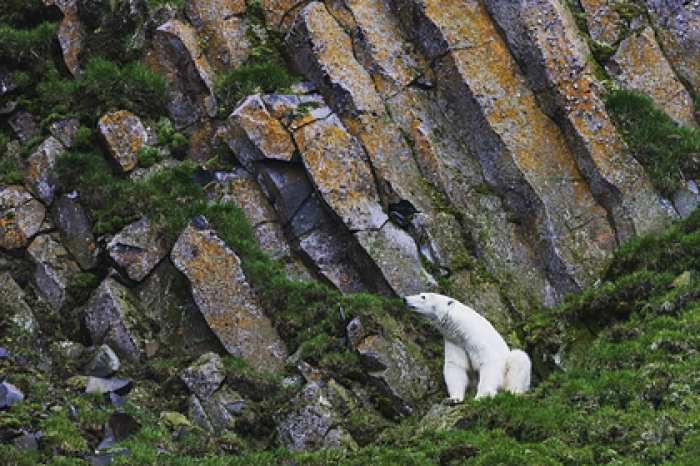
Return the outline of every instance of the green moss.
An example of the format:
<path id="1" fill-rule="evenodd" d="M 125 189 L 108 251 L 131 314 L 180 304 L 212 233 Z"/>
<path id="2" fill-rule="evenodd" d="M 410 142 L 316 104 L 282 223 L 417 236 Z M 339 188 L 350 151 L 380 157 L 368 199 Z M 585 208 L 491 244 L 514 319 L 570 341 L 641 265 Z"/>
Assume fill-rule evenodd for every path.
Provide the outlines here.
<path id="1" fill-rule="evenodd" d="M 225 108 L 232 108 L 240 100 L 249 95 L 256 94 L 274 93 L 287 88 L 297 80 L 286 67 L 276 61 L 259 63 L 247 64 L 227 73 L 217 80 L 216 84 L 217 94 Z"/>
<path id="2" fill-rule="evenodd" d="M 0 186 L 5 185 L 22 185 L 24 180 L 23 175 L 16 160 L 11 158 L 0 160 Z M 0 141 L 0 148 L 2 148 L 2 141 Z"/>
<path id="3" fill-rule="evenodd" d="M 588 39 L 588 43 L 591 53 L 598 64 L 604 64 L 617 52 L 617 48 L 604 42 L 591 39 Z"/>
<path id="4" fill-rule="evenodd" d="M 633 153 L 646 170 L 654 186 L 663 196 L 671 197 L 679 186 L 685 164 L 691 155 L 700 152 L 700 132 L 694 129 L 675 125 L 663 111 L 655 107 L 651 99 L 637 92 L 622 90 L 615 90 L 606 95 L 606 106 L 615 124 L 625 138 Z"/>
<path id="5" fill-rule="evenodd" d="M 162 160 L 162 155 L 159 150 L 155 147 L 149 146 L 144 145 L 138 149 L 136 155 L 139 165 L 144 168 L 148 168 L 154 165 Z"/>
<path id="6" fill-rule="evenodd" d="M 58 29 L 57 23 L 44 22 L 30 29 L 17 29 L 8 25 L 0 24 L 0 57 L 15 62 L 22 62 L 27 60 L 35 55 L 46 55 L 53 41 L 55 40 Z"/>
<path id="7" fill-rule="evenodd" d="M 646 10 L 641 6 L 635 3 L 629 2 L 619 2 L 611 4 L 611 9 L 617 13 L 623 20 L 630 21 L 635 18 L 639 16 L 646 15 Z"/>

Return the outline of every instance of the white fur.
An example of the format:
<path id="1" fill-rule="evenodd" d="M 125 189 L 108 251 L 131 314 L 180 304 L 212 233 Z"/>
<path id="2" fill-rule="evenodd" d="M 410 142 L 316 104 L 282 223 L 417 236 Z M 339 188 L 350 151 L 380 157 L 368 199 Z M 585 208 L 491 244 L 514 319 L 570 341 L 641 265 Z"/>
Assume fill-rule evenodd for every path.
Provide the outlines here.
<path id="1" fill-rule="evenodd" d="M 520 350 L 510 350 L 503 339 L 490 322 L 471 308 L 449 297 L 434 293 L 423 293 L 405 297 L 404 301 L 409 308 L 426 316 L 445 338 L 445 354 L 444 375 L 450 402 L 462 402 L 469 383 L 469 372 L 477 372 L 479 376 L 476 398 L 495 395 L 499 390 L 505 390 L 519 395 L 529 390 L 531 373 L 531 361 L 527 354 Z"/>

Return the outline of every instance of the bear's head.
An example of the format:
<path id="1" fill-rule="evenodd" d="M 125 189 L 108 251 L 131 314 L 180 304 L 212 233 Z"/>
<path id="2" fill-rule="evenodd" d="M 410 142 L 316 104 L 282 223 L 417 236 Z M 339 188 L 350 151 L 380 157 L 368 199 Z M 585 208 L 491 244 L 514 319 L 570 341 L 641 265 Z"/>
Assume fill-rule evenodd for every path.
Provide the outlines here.
<path id="1" fill-rule="evenodd" d="M 449 297 L 435 293 L 422 293 L 404 297 L 404 302 L 408 308 L 409 308 L 424 315 L 431 320 L 437 320 L 449 313 L 450 309 L 456 302 L 455 300 Z"/>

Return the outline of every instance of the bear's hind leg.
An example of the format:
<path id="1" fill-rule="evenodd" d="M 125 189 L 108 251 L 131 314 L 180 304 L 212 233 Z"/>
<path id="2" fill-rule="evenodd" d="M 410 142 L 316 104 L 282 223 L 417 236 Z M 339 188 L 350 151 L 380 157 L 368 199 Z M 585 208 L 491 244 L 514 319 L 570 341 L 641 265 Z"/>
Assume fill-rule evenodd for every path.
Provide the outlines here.
<path id="1" fill-rule="evenodd" d="M 505 361 L 498 361 L 483 365 L 479 370 L 479 383 L 478 383 L 476 399 L 488 396 L 495 396 L 500 388 L 503 387 L 505 367 Z"/>
<path id="2" fill-rule="evenodd" d="M 469 383 L 468 372 L 470 369 L 470 362 L 467 354 L 463 348 L 445 339 L 444 376 L 449 395 L 449 397 L 446 402 L 452 404 L 461 403 L 464 398 L 466 389 Z"/>

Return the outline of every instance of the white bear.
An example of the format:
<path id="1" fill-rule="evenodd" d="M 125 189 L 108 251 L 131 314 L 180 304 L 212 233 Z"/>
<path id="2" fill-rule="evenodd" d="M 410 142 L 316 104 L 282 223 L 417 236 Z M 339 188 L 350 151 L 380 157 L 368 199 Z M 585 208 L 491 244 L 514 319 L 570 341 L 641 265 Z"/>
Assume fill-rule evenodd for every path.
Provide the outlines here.
<path id="1" fill-rule="evenodd" d="M 461 403 L 465 395 L 465 391 L 469 384 L 469 372 L 477 372 L 479 376 L 476 399 L 495 395 L 501 388 L 517 395 L 525 392 L 530 388 L 531 362 L 527 354 L 520 350 L 510 350 L 504 340 L 488 320 L 469 307 L 449 297 L 434 293 L 422 293 L 403 298 L 405 303 L 409 308 L 426 316 L 445 338 L 445 352 L 444 375 L 449 395 L 448 403 Z"/>

